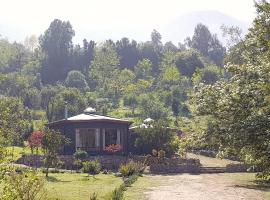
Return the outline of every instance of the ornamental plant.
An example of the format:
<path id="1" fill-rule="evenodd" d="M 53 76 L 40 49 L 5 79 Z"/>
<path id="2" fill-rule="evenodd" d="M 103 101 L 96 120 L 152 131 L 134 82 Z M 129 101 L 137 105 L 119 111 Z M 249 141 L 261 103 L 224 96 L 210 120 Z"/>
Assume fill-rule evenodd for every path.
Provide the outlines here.
<path id="1" fill-rule="evenodd" d="M 42 141 L 44 134 L 42 132 L 38 131 L 35 131 L 29 136 L 28 141 L 28 145 L 31 149 L 31 153 L 33 154 L 33 150 L 36 149 L 38 153 L 38 148 L 42 147 Z"/>
<path id="2" fill-rule="evenodd" d="M 122 149 L 123 149 L 121 145 L 117 144 L 111 144 L 107 146 L 106 145 L 105 151 L 109 153 L 116 153 L 122 151 Z"/>

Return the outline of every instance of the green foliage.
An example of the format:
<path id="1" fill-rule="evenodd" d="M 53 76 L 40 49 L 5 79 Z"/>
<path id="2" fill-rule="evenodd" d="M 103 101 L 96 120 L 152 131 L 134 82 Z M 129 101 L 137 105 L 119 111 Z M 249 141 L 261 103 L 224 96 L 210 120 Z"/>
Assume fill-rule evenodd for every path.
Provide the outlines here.
<path id="1" fill-rule="evenodd" d="M 18 99 L 17 98 L 3 97 L 5 98 L 1 98 L 0 105 L 0 137 L 2 137 L 5 143 L 5 144 L 14 145 L 21 145 L 22 143 L 24 134 L 30 131 L 31 127 L 31 122 L 29 118 L 30 117 L 28 111 L 23 106 L 22 102 Z"/>
<path id="2" fill-rule="evenodd" d="M 131 176 L 135 174 L 139 174 L 143 173 L 143 172 L 145 168 L 144 164 L 139 162 L 138 162 L 131 161 L 126 164 L 124 164 L 120 165 L 119 170 L 119 171 L 123 177 L 127 177 Z"/>
<path id="3" fill-rule="evenodd" d="M 193 74 L 192 81 L 196 84 L 203 83 L 208 84 L 212 84 L 218 81 L 222 76 L 223 78 L 224 71 L 225 70 L 217 66 L 207 66 L 207 67 L 200 69 L 199 69 Z"/>
<path id="4" fill-rule="evenodd" d="M 153 149 L 160 150 L 165 150 L 167 156 L 177 152 L 179 147 L 176 147 L 172 142 L 174 139 L 174 134 L 171 130 L 166 127 L 168 127 L 168 123 L 164 121 L 156 121 L 146 128 L 137 128 L 136 131 L 139 135 L 135 142 L 135 146 L 142 151 L 142 153 L 148 154 L 152 154 L 151 153 Z"/>
<path id="5" fill-rule="evenodd" d="M 135 72 L 137 80 L 138 79 L 147 79 L 151 77 L 152 69 L 152 64 L 150 60 L 148 59 L 142 59 L 144 60 L 140 60 L 137 64 L 135 68 Z"/>
<path id="6" fill-rule="evenodd" d="M 83 166 L 83 162 L 80 160 L 75 160 L 73 163 L 73 164 L 76 168 L 76 170 L 78 170 L 82 168 Z"/>
<path id="7" fill-rule="evenodd" d="M 119 188 L 115 189 L 111 194 L 109 198 L 111 200 L 123 200 L 124 198 L 125 185 L 123 183 Z"/>
<path id="8" fill-rule="evenodd" d="M 78 89 L 74 88 L 61 88 L 63 89 L 59 91 L 59 93 L 52 97 L 48 102 L 49 105 L 47 105 L 48 111 L 49 120 L 59 120 L 64 118 L 64 114 L 65 104 L 67 102 L 68 111 L 68 115 L 71 116 L 78 114 L 86 108 L 86 101 L 84 97 L 80 91 Z"/>
<path id="9" fill-rule="evenodd" d="M 166 151 L 165 153 L 165 151 L 161 149 L 161 150 L 158 151 L 158 157 L 160 158 L 164 158 L 165 156 Z"/>
<path id="10" fill-rule="evenodd" d="M 200 23 L 195 27 L 193 38 L 189 41 L 189 46 L 195 49 L 196 49 L 203 55 L 210 58 L 216 64 L 220 66 L 223 64 L 223 59 L 225 55 L 225 49 L 222 45 L 220 41 L 218 39 L 216 35 L 212 35 L 209 30 L 208 27 Z"/>
<path id="11" fill-rule="evenodd" d="M 4 181 L 3 194 L 1 195 L 1 199 L 4 200 L 9 200 L 13 199 L 20 200 L 39 200 L 46 199 L 46 194 L 44 188 L 44 180 L 38 176 L 36 172 L 32 171 L 33 172 L 30 172 L 19 174 L 15 172 L 11 172 L 7 175 L 5 175 Z"/>
<path id="12" fill-rule="evenodd" d="M 46 169 L 46 177 L 48 177 L 48 171 L 49 167 L 55 167 L 58 163 L 59 162 L 57 156 L 64 146 L 70 143 L 70 140 L 60 133 L 54 130 L 47 128 L 46 128 L 43 133 L 44 133 L 42 140 L 42 145 L 45 155 L 44 153 L 45 159 L 44 157 L 44 162 Z"/>
<path id="13" fill-rule="evenodd" d="M 74 70 L 69 72 L 66 78 L 65 83 L 67 87 L 73 87 L 77 88 L 81 90 L 87 90 L 88 88 L 88 86 L 84 75 L 79 71 Z"/>
<path id="14" fill-rule="evenodd" d="M 76 151 L 73 156 L 77 159 L 86 159 L 88 157 L 88 153 L 86 151 L 80 150 L 76 150 Z"/>
<path id="15" fill-rule="evenodd" d="M 91 175 L 99 174 L 101 170 L 101 165 L 99 161 L 97 160 L 93 161 L 87 161 L 83 162 L 82 172 L 83 171 L 84 173 L 93 174 Z"/>
<path id="16" fill-rule="evenodd" d="M 179 53 L 176 55 L 176 59 L 175 63 L 182 76 L 183 75 L 188 77 L 192 77 L 193 73 L 195 72 L 197 68 L 202 68 L 204 67 L 204 63 L 200 54 L 196 51 L 192 49 L 191 50 L 187 50 Z"/>
<path id="17" fill-rule="evenodd" d="M 153 119 L 165 119 L 168 115 L 169 111 L 157 97 L 153 94 L 150 94 L 146 95 L 141 95 L 139 98 L 140 104 L 139 104 L 142 110 L 142 114 L 144 118 L 148 118 L 149 117 Z"/>
<path id="18" fill-rule="evenodd" d="M 212 117 L 208 124 L 208 128 L 205 133 L 205 137 L 210 144 L 218 146 L 219 150 L 229 153 L 234 153 L 245 158 L 253 158 L 251 163 L 258 166 L 266 172 L 270 169 L 268 156 L 269 150 L 269 113 L 270 103 L 269 98 L 270 90 L 269 86 L 270 74 L 270 66 L 267 62 L 263 64 L 255 66 L 250 64 L 241 65 L 241 67 L 233 65 L 228 65 L 227 68 L 233 76 L 227 81 L 218 82 L 213 85 L 203 85 L 199 87 L 196 96 L 197 110 L 199 114 L 205 115 L 209 115 Z"/>
<path id="19" fill-rule="evenodd" d="M 68 63 L 70 51 L 72 46 L 72 39 L 75 34 L 69 21 L 65 22 L 58 19 L 55 19 L 50 25 L 48 29 L 44 33 L 44 34 L 40 36 L 39 41 L 42 52 L 46 55 L 42 62 L 41 74 L 43 83 L 54 83 L 59 80 L 63 81 L 66 77 L 68 70 L 69 63 Z"/>

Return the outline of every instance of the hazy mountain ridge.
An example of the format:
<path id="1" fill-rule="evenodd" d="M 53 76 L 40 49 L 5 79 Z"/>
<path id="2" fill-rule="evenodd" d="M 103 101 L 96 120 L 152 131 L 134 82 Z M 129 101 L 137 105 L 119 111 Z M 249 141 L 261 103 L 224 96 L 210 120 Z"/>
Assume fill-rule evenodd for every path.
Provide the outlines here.
<path id="1" fill-rule="evenodd" d="M 208 26 L 208 27 L 212 33 L 216 33 L 221 41 L 225 44 L 225 41 L 222 37 L 220 26 L 223 24 L 230 26 L 232 25 L 240 27 L 243 31 L 244 35 L 247 32 L 248 28 L 251 23 L 247 21 L 241 21 L 233 17 L 220 12 L 215 10 L 203 11 L 197 11 L 185 14 L 180 16 L 174 20 L 170 22 L 165 26 L 158 27 L 157 29 L 161 34 L 163 38 L 162 42 L 171 41 L 176 44 L 183 41 L 187 36 L 192 37 L 195 27 L 198 23 L 202 23 Z M 73 25 L 71 20 L 71 24 L 76 27 L 76 39 L 75 43 L 79 42 L 83 40 L 83 38 L 91 39 L 97 41 L 103 41 L 110 38 L 108 38 L 106 36 L 113 33 L 113 35 L 110 35 L 112 40 L 117 40 L 123 37 L 128 37 L 134 39 L 138 41 L 146 41 L 150 39 L 150 31 L 156 27 L 149 28 L 149 30 L 142 29 L 124 30 L 113 30 L 107 31 L 95 29 L 90 30 L 85 27 L 77 27 L 76 24 Z M 38 37 L 45 30 L 40 30 L 39 35 L 37 32 L 33 33 L 29 30 L 23 24 L 19 27 L 15 27 L 5 22 L 0 20 L 0 36 L 7 38 L 11 41 L 18 40 L 16 41 L 23 42 L 25 37 L 35 33 Z"/>
<path id="2" fill-rule="evenodd" d="M 241 21 L 233 17 L 217 11 L 213 10 L 208 10 L 210 11 L 197 11 L 189 13 L 188 13 L 177 18 L 173 21 L 168 24 L 162 31 L 163 37 L 165 41 L 171 40 L 172 41 L 177 44 L 179 42 L 183 42 L 184 39 L 189 36 L 191 37 L 193 34 L 195 26 L 199 23 L 205 24 L 209 28 L 212 33 L 216 33 L 217 34 L 219 39 L 223 42 L 225 42 L 224 38 L 222 37 L 222 33 L 220 28 L 222 24 L 224 24 L 228 26 L 237 26 L 241 28 L 243 32 L 243 34 L 247 34 L 248 28 L 251 23 L 247 21 Z"/>

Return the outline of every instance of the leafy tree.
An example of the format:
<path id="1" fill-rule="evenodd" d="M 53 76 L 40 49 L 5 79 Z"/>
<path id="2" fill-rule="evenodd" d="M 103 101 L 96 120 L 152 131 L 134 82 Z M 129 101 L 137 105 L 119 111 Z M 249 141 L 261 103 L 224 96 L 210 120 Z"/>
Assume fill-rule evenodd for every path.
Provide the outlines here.
<path id="1" fill-rule="evenodd" d="M 172 52 L 176 53 L 178 50 L 178 48 L 170 41 L 165 43 L 163 48 L 164 50 L 164 52 Z"/>
<path id="2" fill-rule="evenodd" d="M 53 108 L 50 111 L 49 115 L 51 115 L 53 121 L 54 120 L 59 120 L 64 118 L 64 113 L 65 105 L 67 102 L 68 114 L 70 116 L 78 114 L 83 111 L 86 107 L 86 100 L 82 94 L 78 89 L 74 88 L 67 88 L 62 90 L 56 95 L 55 95 L 50 103 L 49 107 Z"/>
<path id="3" fill-rule="evenodd" d="M 161 59 L 161 51 L 159 51 L 155 45 L 151 42 L 147 42 L 139 44 L 138 48 L 139 50 L 139 60 L 147 59 L 151 61 L 152 65 L 152 73 L 154 74 L 158 74 L 160 70 L 159 67 L 159 63 Z"/>
<path id="4" fill-rule="evenodd" d="M 97 44 L 93 41 L 92 40 L 88 42 L 87 41 L 85 38 L 83 41 L 83 67 L 82 72 L 86 75 L 88 75 L 89 66 L 90 66 L 92 59 L 93 61 L 94 55 L 94 49 L 96 45 Z"/>
<path id="5" fill-rule="evenodd" d="M 70 140 L 60 133 L 54 130 L 46 128 L 44 131 L 44 134 L 42 138 L 42 146 L 45 153 L 44 163 L 46 168 L 46 177 L 48 177 L 49 167 L 52 167 L 57 165 L 58 160 L 57 156 L 62 149 L 63 149 L 64 145 L 66 145 L 70 143 Z"/>
<path id="6" fill-rule="evenodd" d="M 146 118 L 151 117 L 149 118 L 156 119 L 165 119 L 168 115 L 168 111 L 163 104 L 156 96 L 152 94 L 147 94 L 149 95 L 141 95 L 139 99 L 139 104 L 141 108 L 143 117 Z"/>
<path id="7" fill-rule="evenodd" d="M 27 141 L 28 141 L 28 145 L 31 149 L 32 154 L 33 154 L 34 148 L 35 148 L 38 153 L 38 148 L 42 147 L 42 140 L 43 136 L 44 136 L 42 132 L 38 131 L 36 131 L 32 133 L 29 137 Z"/>
<path id="8" fill-rule="evenodd" d="M 94 85 L 90 86 L 93 88 L 97 88 L 95 87 L 101 88 L 106 90 L 109 86 L 110 85 L 110 81 L 114 79 L 118 73 L 119 59 L 117 54 L 116 51 L 113 46 L 108 45 L 104 45 L 96 49 L 95 55 L 90 67 L 90 76 Z"/>
<path id="9" fill-rule="evenodd" d="M 35 35 L 31 35 L 31 36 L 28 37 L 28 36 L 25 38 L 24 43 L 25 48 L 32 52 L 35 52 L 33 51 L 37 48 L 38 44 L 38 39 Z"/>
<path id="10" fill-rule="evenodd" d="M 69 87 L 73 87 L 77 88 L 81 90 L 84 90 L 88 88 L 88 86 L 84 75 L 79 71 L 76 71 L 74 70 L 69 72 L 65 81 L 65 84 Z"/>
<path id="11" fill-rule="evenodd" d="M 207 67 L 200 69 L 199 69 L 194 73 L 192 78 L 193 82 L 198 84 L 199 83 L 212 84 L 218 81 L 222 76 L 223 78 L 224 71 L 223 69 L 217 66 L 207 66 Z"/>
<path id="12" fill-rule="evenodd" d="M 134 115 L 134 112 L 137 105 L 138 105 L 138 101 L 136 96 L 131 94 L 132 95 L 128 95 L 124 96 L 123 101 L 124 101 L 124 105 L 126 106 L 130 106 L 132 110 L 132 115 Z"/>
<path id="13" fill-rule="evenodd" d="M 137 64 L 135 68 L 135 72 L 137 80 L 138 79 L 149 79 L 151 77 L 152 71 L 152 64 L 150 60 L 148 59 L 142 59 L 144 60 L 140 60 Z"/>
<path id="14" fill-rule="evenodd" d="M 146 128 L 138 128 L 136 129 L 136 133 L 138 133 L 139 137 L 137 138 L 135 142 L 135 146 L 139 149 L 140 149 L 141 153 L 148 154 L 146 153 L 151 154 L 153 149 L 158 150 L 164 150 L 167 155 L 169 156 L 178 151 L 178 146 L 172 145 L 174 139 L 174 134 L 171 130 L 167 128 L 169 122 L 161 121 L 162 120 L 154 122 L 151 125 Z"/>
<path id="15" fill-rule="evenodd" d="M 208 57 L 218 65 L 221 66 L 223 63 L 223 59 L 225 55 L 225 49 L 222 45 L 220 41 L 218 40 L 216 35 L 212 35 L 209 30 L 208 27 L 200 23 L 195 27 L 194 34 L 191 40 L 189 39 L 188 45 L 193 48 L 198 50 L 201 54 L 207 57 Z"/>
<path id="16" fill-rule="evenodd" d="M 41 74 L 42 79 L 43 83 L 54 83 L 59 80 L 64 80 L 70 68 L 69 63 L 70 53 L 72 46 L 72 39 L 75 34 L 69 21 L 65 22 L 58 19 L 55 19 L 50 25 L 48 29 L 44 33 L 44 34 L 40 36 L 39 41 L 42 52 L 46 55 L 42 63 Z"/>
<path id="17" fill-rule="evenodd" d="M 47 117 L 48 121 L 52 121 L 53 119 L 53 113 L 54 107 L 53 100 L 57 93 L 60 92 L 61 88 L 50 86 L 52 85 L 47 85 L 47 86 L 42 88 L 41 93 L 41 104 L 42 108 L 46 111 L 46 119 Z"/>
<path id="18" fill-rule="evenodd" d="M 206 133 L 205 138 L 209 143 L 215 146 L 223 153 L 235 154 L 240 156 L 247 162 L 253 165 L 260 167 L 266 175 L 269 175 L 270 166 L 269 165 L 269 129 L 270 103 L 269 98 L 270 90 L 269 86 L 270 74 L 270 66 L 268 62 L 261 65 L 255 66 L 250 64 L 246 64 L 241 66 L 229 65 L 228 69 L 233 76 L 227 81 L 222 81 L 218 82 L 213 85 L 205 85 L 199 88 L 196 94 L 197 112 L 202 115 L 207 115 L 211 117 Z"/>
<path id="19" fill-rule="evenodd" d="M 158 47 L 162 46 L 162 40 L 161 42 L 162 37 L 160 33 L 156 30 L 154 29 L 151 34 L 151 40 L 155 47 L 156 48 L 160 48 Z"/>
<path id="20" fill-rule="evenodd" d="M 204 66 L 204 63 L 201 56 L 200 55 L 197 51 L 193 50 L 189 50 L 178 53 L 176 56 L 176 60 L 175 62 L 176 66 L 182 75 L 186 76 L 191 77 L 196 70 L 196 69 L 205 67 Z"/>
<path id="21" fill-rule="evenodd" d="M 3 138 L 7 146 L 8 145 L 21 145 L 23 141 L 23 135 L 30 130 L 31 126 L 30 114 L 27 111 L 24 107 L 22 103 L 19 99 L 10 97 L 3 97 L 5 98 L 1 98 L 0 105 L 0 134 L 1 132 L 0 138 Z"/>
<path id="22" fill-rule="evenodd" d="M 133 70 L 135 65 L 137 64 L 139 57 L 139 53 L 137 47 L 137 43 L 134 39 L 130 42 L 128 38 L 122 38 L 122 39 L 116 42 L 116 50 L 118 55 L 120 59 L 120 66 L 123 70 L 123 68 L 127 68 Z"/>
<path id="23" fill-rule="evenodd" d="M 32 108 L 36 109 L 40 108 L 41 102 L 41 95 L 39 90 L 35 88 L 30 88 L 26 90 L 26 92 L 24 100 L 24 105 L 28 107 L 28 108 Z"/>

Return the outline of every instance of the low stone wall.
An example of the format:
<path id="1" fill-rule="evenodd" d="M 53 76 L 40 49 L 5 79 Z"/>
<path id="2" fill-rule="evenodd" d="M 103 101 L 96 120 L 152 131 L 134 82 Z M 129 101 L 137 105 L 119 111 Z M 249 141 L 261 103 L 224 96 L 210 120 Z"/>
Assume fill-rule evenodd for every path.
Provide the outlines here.
<path id="1" fill-rule="evenodd" d="M 109 156 L 103 155 L 105 156 L 91 156 L 86 159 L 81 160 L 83 161 L 87 161 L 98 160 L 101 164 L 104 169 L 114 170 L 118 169 L 121 164 L 125 164 L 129 160 L 128 157 L 122 156 Z M 25 155 L 16 161 L 17 164 L 22 164 L 33 167 L 37 167 L 38 168 L 43 166 L 43 162 L 44 156 L 38 155 Z M 59 159 L 63 164 L 62 168 L 71 170 L 76 168 L 73 164 L 75 160 L 73 156 L 61 155 L 63 156 L 58 156 Z"/>
<path id="2" fill-rule="evenodd" d="M 150 155 L 148 156 L 133 156 L 130 158 L 136 162 L 140 162 L 144 163 L 149 166 L 153 165 L 154 164 L 164 164 L 172 166 L 175 166 L 180 164 L 185 165 L 200 165 L 200 160 L 198 159 L 192 159 L 194 158 L 189 159 L 178 157 L 167 158 L 163 158 L 155 157 Z"/>
<path id="3" fill-rule="evenodd" d="M 230 164 L 226 165 L 226 172 L 232 173 L 237 172 L 248 172 L 249 167 L 247 165 L 239 163 L 240 164 Z"/>
<path id="4" fill-rule="evenodd" d="M 159 174 L 176 173 L 199 173 L 200 171 L 200 167 L 195 165 L 174 165 L 156 164 L 152 164 L 154 165 L 150 165 L 150 172 L 152 173 Z"/>

